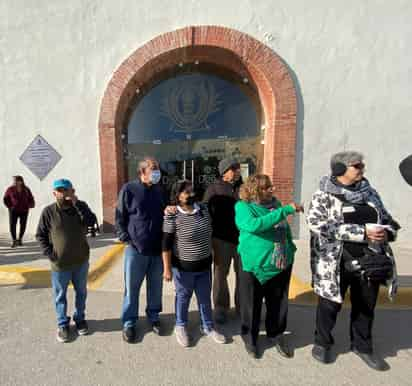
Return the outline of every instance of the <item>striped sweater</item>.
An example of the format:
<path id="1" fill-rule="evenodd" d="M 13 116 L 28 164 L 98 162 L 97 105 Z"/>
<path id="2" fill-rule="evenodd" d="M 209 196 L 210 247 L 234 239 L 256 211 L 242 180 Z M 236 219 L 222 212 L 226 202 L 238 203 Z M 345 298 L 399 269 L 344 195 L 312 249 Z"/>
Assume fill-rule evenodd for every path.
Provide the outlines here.
<path id="1" fill-rule="evenodd" d="M 162 248 L 164 251 L 171 250 L 173 255 L 172 262 L 173 266 L 177 267 L 185 271 L 201 271 L 209 268 L 211 263 L 211 238 L 212 230 L 210 217 L 206 206 L 195 204 L 193 213 L 186 212 L 178 206 L 175 214 L 169 214 L 164 217 L 163 228 L 163 239 Z"/>

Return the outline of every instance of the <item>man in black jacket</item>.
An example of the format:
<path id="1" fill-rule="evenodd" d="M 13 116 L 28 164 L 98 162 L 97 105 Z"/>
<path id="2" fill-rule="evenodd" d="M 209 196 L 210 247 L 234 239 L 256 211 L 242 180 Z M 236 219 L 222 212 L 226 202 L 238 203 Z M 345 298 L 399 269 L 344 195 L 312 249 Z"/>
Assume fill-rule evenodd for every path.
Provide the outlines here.
<path id="1" fill-rule="evenodd" d="M 123 330 L 123 339 L 129 343 L 134 343 L 137 337 L 136 326 L 138 318 L 139 295 L 142 282 L 146 277 L 147 299 L 146 314 L 154 332 L 160 336 L 160 327 L 159 314 L 162 308 L 163 265 L 161 255 L 161 248 L 163 217 L 163 213 L 166 203 L 164 192 L 159 184 L 161 176 L 158 163 L 155 159 L 147 157 L 139 163 L 138 179 L 125 184 L 120 191 L 116 211 L 116 228 L 119 239 L 128 244 L 125 250 L 124 259 L 124 267 L 125 289 L 122 314 Z"/>
<path id="2" fill-rule="evenodd" d="M 229 273 L 231 262 L 233 260 L 236 277 L 235 294 L 235 306 L 237 311 L 239 308 L 238 280 L 239 264 L 239 258 L 237 252 L 237 248 L 239 232 L 235 224 L 235 215 L 234 206 L 239 198 L 238 183 L 240 176 L 240 165 L 235 159 L 222 159 L 219 164 L 219 172 L 222 178 L 210 185 L 205 193 L 204 201 L 208 204 L 208 208 L 212 219 L 213 237 L 214 273 L 213 284 L 213 298 L 215 313 L 215 319 L 217 323 L 225 323 L 228 311 L 230 307 L 230 297 L 227 277 Z"/>
<path id="3" fill-rule="evenodd" d="M 88 327 L 85 317 L 85 312 L 87 292 L 87 282 L 89 263 L 89 247 L 86 237 L 86 224 L 93 215 L 87 204 L 77 205 L 77 201 L 71 182 L 65 178 L 54 181 L 53 192 L 56 202 L 46 207 L 42 212 L 36 233 L 36 238 L 39 242 L 43 252 L 50 260 L 52 272 L 51 277 L 58 323 L 57 338 L 59 342 L 68 342 L 70 333 L 69 327 L 70 319 L 67 315 L 67 300 L 66 295 L 68 286 L 71 281 L 75 291 L 75 311 L 73 317 L 79 335 L 87 335 Z"/>

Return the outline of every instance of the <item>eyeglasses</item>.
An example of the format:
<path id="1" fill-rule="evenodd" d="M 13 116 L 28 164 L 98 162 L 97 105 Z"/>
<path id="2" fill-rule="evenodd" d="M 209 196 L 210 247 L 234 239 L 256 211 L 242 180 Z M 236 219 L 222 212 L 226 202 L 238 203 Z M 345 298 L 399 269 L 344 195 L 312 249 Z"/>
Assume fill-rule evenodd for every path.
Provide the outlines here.
<path id="1" fill-rule="evenodd" d="M 271 192 L 275 189 L 274 188 L 273 186 L 268 186 L 263 188 L 262 189 L 262 190 Z"/>
<path id="2" fill-rule="evenodd" d="M 361 170 L 365 168 L 365 164 L 363 163 L 356 163 L 358 164 L 349 165 L 359 170 Z"/>

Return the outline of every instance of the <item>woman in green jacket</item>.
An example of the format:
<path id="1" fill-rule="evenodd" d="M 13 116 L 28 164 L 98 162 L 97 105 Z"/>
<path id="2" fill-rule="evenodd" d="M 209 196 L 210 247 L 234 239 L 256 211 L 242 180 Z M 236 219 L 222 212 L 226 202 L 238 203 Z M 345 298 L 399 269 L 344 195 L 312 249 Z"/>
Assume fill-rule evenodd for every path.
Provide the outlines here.
<path id="1" fill-rule="evenodd" d="M 273 187 L 268 176 L 261 174 L 250 177 L 240 190 L 240 200 L 235 207 L 235 222 L 240 232 L 238 250 L 241 260 L 241 265 L 239 281 L 240 287 L 241 333 L 247 352 L 254 357 L 258 357 L 258 338 L 262 303 L 264 297 L 266 308 L 266 330 L 267 336 L 274 344 L 281 355 L 288 358 L 292 357 L 293 353 L 286 342 L 283 334 L 286 328 L 288 304 L 288 292 L 294 256 L 296 248 L 293 242 L 290 228 L 287 221 L 287 217 L 297 212 L 302 212 L 304 208 L 294 203 L 283 206 L 273 195 Z"/>

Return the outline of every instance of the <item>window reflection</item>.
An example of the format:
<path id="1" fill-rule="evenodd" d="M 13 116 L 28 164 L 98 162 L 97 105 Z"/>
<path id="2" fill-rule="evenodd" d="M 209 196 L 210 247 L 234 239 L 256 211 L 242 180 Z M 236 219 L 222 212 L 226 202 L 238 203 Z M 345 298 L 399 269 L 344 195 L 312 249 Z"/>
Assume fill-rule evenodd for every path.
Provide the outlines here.
<path id="1" fill-rule="evenodd" d="M 237 158 L 241 163 L 244 177 L 261 169 L 263 154 L 263 133 L 261 129 L 261 120 L 260 107 L 256 98 L 252 98 L 241 89 L 246 87 L 209 74 L 190 73 L 167 79 L 155 86 L 140 100 L 132 114 L 127 129 L 127 145 L 126 156 L 129 175 L 129 179 L 135 178 L 137 163 L 144 155 L 152 155 L 159 160 L 162 171 L 162 182 L 168 188 L 175 180 L 184 177 L 193 179 L 198 189 L 202 191 L 218 177 L 218 162 L 225 157 Z"/>

